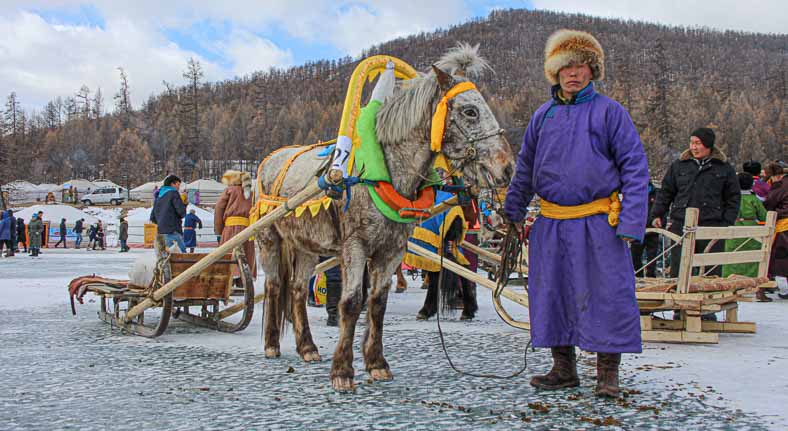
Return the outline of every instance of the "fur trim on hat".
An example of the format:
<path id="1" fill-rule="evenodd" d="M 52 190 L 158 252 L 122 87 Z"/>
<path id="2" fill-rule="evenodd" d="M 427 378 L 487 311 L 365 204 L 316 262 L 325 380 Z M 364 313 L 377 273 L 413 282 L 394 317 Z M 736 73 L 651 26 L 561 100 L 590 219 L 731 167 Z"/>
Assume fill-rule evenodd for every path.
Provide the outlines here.
<path id="1" fill-rule="evenodd" d="M 600 44 L 595 37 L 588 33 L 575 30 L 561 29 L 552 34 L 548 39 L 545 48 L 545 59 L 544 68 L 545 76 L 552 85 L 559 84 L 558 74 L 561 69 L 572 64 L 589 64 L 592 71 L 592 80 L 600 80 L 604 78 L 604 52 Z"/>
<path id="2" fill-rule="evenodd" d="M 243 188 L 244 198 L 248 200 L 251 196 L 252 190 L 252 182 L 251 175 L 246 172 L 237 171 L 233 170 L 227 170 L 222 177 L 222 183 L 228 186 L 240 186 Z"/>

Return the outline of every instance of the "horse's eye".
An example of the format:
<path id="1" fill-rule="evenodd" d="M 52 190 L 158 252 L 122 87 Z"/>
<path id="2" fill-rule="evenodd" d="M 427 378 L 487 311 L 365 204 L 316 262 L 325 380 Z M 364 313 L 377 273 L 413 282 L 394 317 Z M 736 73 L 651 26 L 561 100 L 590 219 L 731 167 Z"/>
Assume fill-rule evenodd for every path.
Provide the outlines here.
<path id="1" fill-rule="evenodd" d="M 468 107 L 463 109 L 462 114 L 467 117 L 472 119 L 476 119 L 479 115 L 478 110 L 474 107 Z"/>

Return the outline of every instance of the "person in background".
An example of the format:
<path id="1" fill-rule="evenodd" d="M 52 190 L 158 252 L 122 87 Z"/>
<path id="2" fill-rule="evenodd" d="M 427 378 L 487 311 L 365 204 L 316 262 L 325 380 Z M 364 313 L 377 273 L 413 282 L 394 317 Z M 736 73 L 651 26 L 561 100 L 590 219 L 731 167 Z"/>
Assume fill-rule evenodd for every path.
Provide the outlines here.
<path id="1" fill-rule="evenodd" d="M 78 220 L 75 224 L 73 231 L 76 237 L 75 242 L 75 249 L 79 249 L 82 242 L 82 233 L 84 229 L 84 218 Z"/>
<path id="2" fill-rule="evenodd" d="M 10 220 L 8 216 L 7 211 L 0 211 L 0 256 L 6 257 L 5 253 L 3 252 L 3 248 L 6 247 L 9 249 L 13 250 L 13 246 L 11 242 L 10 229 Z"/>
<path id="3" fill-rule="evenodd" d="M 735 226 L 755 226 L 765 221 L 767 212 L 759 198 L 754 194 L 752 189 L 754 181 L 752 174 L 748 172 L 743 172 L 738 174 L 738 179 L 741 191 L 741 201 L 738 215 Z M 741 263 L 737 264 L 730 264 L 724 265 L 722 274 L 724 278 L 734 274 L 750 277 L 757 277 L 758 271 L 758 263 Z M 730 239 L 725 241 L 725 252 L 759 250 L 762 246 L 760 242 L 753 239 L 743 238 L 739 239 Z M 765 295 L 763 290 L 759 289 L 756 295 L 758 300 L 764 302 L 769 302 L 772 300 Z"/>
<path id="4" fill-rule="evenodd" d="M 183 240 L 182 221 L 186 214 L 186 206 L 183 201 L 179 192 L 181 183 L 181 179 L 175 175 L 170 174 L 164 180 L 164 185 L 159 189 L 151 212 L 150 221 L 157 225 L 158 234 L 165 236 L 165 245 L 168 249 L 172 244 L 177 244 L 181 253 L 186 253 L 186 248 Z"/>
<path id="5" fill-rule="evenodd" d="M 66 218 L 62 218 L 59 226 L 59 230 L 60 240 L 55 244 L 54 248 L 57 248 L 59 244 L 63 243 L 63 248 L 67 248 L 67 240 L 66 242 L 67 235 L 67 231 Z"/>
<path id="6" fill-rule="evenodd" d="M 119 232 L 120 250 L 119 252 L 129 252 L 129 247 L 127 246 L 128 234 L 128 223 L 125 218 L 126 217 L 121 217 L 120 220 Z"/>
<path id="7" fill-rule="evenodd" d="M 771 163 L 766 167 L 765 171 L 771 186 L 770 190 L 764 203 L 764 207 L 769 211 L 776 211 L 777 215 L 777 220 L 774 241 L 772 245 L 768 274 L 769 278 L 773 280 L 777 277 L 788 277 L 788 180 L 785 179 L 785 168 L 781 165 L 777 163 Z M 784 299 L 788 299 L 788 295 L 780 292 L 780 297 Z"/>
<path id="8" fill-rule="evenodd" d="M 196 214 L 196 210 L 191 209 L 184 219 L 183 234 L 185 247 L 189 249 L 189 253 L 194 253 L 194 250 L 197 245 L 197 233 L 196 229 L 203 229 L 203 224 L 200 218 Z"/>
<path id="9" fill-rule="evenodd" d="M 253 205 L 252 182 L 250 174 L 245 172 L 229 170 L 223 174 L 222 181 L 227 187 L 220 196 L 215 207 L 214 218 L 214 233 L 221 236 L 221 244 L 226 242 L 249 226 L 249 215 Z M 246 260 L 253 278 L 256 278 L 256 268 L 255 249 L 253 240 L 244 241 L 243 248 Z M 236 274 L 237 270 L 234 270 L 234 277 L 241 274 Z"/>
<path id="10" fill-rule="evenodd" d="M 97 239 L 97 224 L 93 223 L 88 229 L 88 233 L 89 241 L 87 247 L 86 245 L 86 250 L 95 249 L 95 243 Z"/>
<path id="11" fill-rule="evenodd" d="M 97 245 L 99 246 L 101 250 L 105 250 L 105 246 L 104 242 L 105 234 L 101 220 L 96 223 L 96 239 L 93 244 L 93 250 L 95 250 Z"/>
<path id="12" fill-rule="evenodd" d="M 23 244 L 24 248 L 23 252 L 26 253 L 28 252 L 28 244 L 26 232 L 26 226 L 23 219 L 21 217 L 16 219 L 16 235 L 15 252 L 19 252 L 19 246 L 18 248 L 19 243 Z"/>
<path id="13" fill-rule="evenodd" d="M 689 148 L 683 152 L 678 160 L 672 163 L 662 182 L 662 186 L 654 204 L 652 226 L 662 228 L 662 220 L 669 212 L 671 222 L 669 231 L 682 237 L 686 209 L 690 207 L 699 209 L 699 226 L 734 226 L 738 214 L 741 197 L 739 183 L 735 170 L 727 161 L 726 157 L 715 145 L 715 134 L 710 128 L 698 128 L 690 134 Z M 671 263 L 670 278 L 678 278 L 682 247 L 673 247 L 670 257 Z M 719 240 L 711 248 L 710 252 L 722 252 L 725 244 Z M 709 241 L 696 241 L 695 252 L 702 252 Z M 722 272 L 721 267 L 717 267 L 708 274 L 720 276 Z"/>
<path id="14" fill-rule="evenodd" d="M 341 276 L 340 265 L 337 265 L 324 272 L 326 279 L 326 308 L 327 316 L 326 325 L 330 327 L 338 327 L 338 305 L 341 297 L 342 285 L 342 280 Z M 322 262 L 329 259 L 331 257 L 321 256 L 320 261 Z"/>
<path id="15" fill-rule="evenodd" d="M 632 256 L 633 266 L 636 273 L 636 277 L 656 277 L 656 262 L 652 263 L 645 268 L 645 271 L 638 271 L 643 265 L 643 252 L 646 251 L 646 263 L 650 262 L 657 257 L 659 242 L 659 233 L 646 233 L 644 237 L 643 243 L 631 242 L 630 251 Z M 653 182 L 649 181 L 648 186 L 648 215 L 646 227 L 650 226 L 653 220 L 653 205 L 656 199 L 657 190 L 654 186 Z"/>
<path id="16" fill-rule="evenodd" d="M 44 225 L 40 217 L 41 211 L 37 214 L 34 214 L 28 224 L 29 247 L 32 257 L 38 257 L 40 253 L 40 249 L 42 244 L 42 238 L 44 231 Z"/>
<path id="17" fill-rule="evenodd" d="M 41 235 L 41 242 L 39 246 L 38 253 L 38 254 L 42 254 L 40 249 L 43 245 L 47 245 L 48 243 L 48 237 L 49 233 L 46 228 L 46 225 L 44 224 L 43 215 L 43 211 L 38 211 L 37 216 L 38 214 L 38 219 L 42 224 L 44 228 Z"/>
<path id="18" fill-rule="evenodd" d="M 761 179 L 762 169 L 761 163 L 754 161 L 748 161 L 743 164 L 743 171 L 753 177 L 752 193 L 763 202 L 765 200 L 770 188 L 770 184 Z"/>
<path id="19" fill-rule="evenodd" d="M 15 256 L 14 255 L 16 247 L 17 227 L 16 228 L 17 223 L 17 219 L 14 215 L 13 210 L 9 209 L 7 211 L 7 216 L 9 220 L 10 238 L 10 245 L 11 245 L 8 249 L 7 253 L 7 257 Z"/>

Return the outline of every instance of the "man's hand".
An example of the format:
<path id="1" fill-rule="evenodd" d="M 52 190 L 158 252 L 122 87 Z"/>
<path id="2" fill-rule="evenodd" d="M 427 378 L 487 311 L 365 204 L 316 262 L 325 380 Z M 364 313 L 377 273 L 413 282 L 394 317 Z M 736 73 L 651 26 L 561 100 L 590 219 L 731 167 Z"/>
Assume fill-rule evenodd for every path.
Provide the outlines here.
<path id="1" fill-rule="evenodd" d="M 626 242 L 631 244 L 632 243 L 635 241 L 633 238 L 622 236 L 621 239 Z"/>
<path id="2" fill-rule="evenodd" d="M 661 218 L 655 217 L 653 221 L 652 222 L 652 226 L 656 228 L 662 228 L 662 223 Z"/>

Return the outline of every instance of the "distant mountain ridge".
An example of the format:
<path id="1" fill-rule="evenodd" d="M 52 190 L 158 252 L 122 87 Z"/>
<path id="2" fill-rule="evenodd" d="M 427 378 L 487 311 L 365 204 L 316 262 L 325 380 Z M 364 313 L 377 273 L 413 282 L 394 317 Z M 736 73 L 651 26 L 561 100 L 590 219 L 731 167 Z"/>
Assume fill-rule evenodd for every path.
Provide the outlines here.
<path id="1" fill-rule="evenodd" d="M 488 16 L 442 30 L 396 39 L 370 48 L 364 55 L 385 54 L 396 56 L 423 70 L 459 41 L 482 45 L 480 50 L 495 71 L 476 81 L 516 148 L 533 111 L 549 98 L 549 85 L 543 74 L 543 47 L 548 36 L 559 28 L 574 28 L 594 33 L 606 51 L 606 79 L 597 84 L 598 90 L 623 104 L 630 112 L 644 142 L 653 175 L 659 176 L 687 145 L 690 130 L 707 124 L 715 128 L 719 145 L 739 168 L 743 160 L 785 159 L 788 153 L 786 103 L 788 36 L 678 27 L 544 11 L 496 10 Z M 61 122 L 54 121 L 49 111 L 27 119 L 24 142 L 17 136 L 11 141 L 6 131 L 2 142 L 16 171 L 29 172 L 29 180 L 53 182 L 70 177 L 106 177 L 115 181 L 142 182 L 167 172 L 185 173 L 186 177 L 219 177 L 224 169 L 237 165 L 249 170 L 271 150 L 285 145 L 306 144 L 335 137 L 347 83 L 356 61 L 348 58 L 312 62 L 285 70 L 274 70 L 218 83 L 201 83 L 197 73 L 186 87 L 172 87 L 148 100 L 139 111 L 96 116 L 80 111 L 77 101 L 61 101 Z"/>

